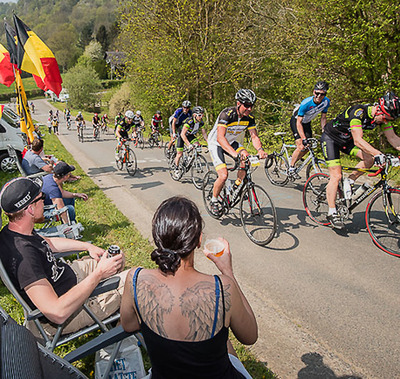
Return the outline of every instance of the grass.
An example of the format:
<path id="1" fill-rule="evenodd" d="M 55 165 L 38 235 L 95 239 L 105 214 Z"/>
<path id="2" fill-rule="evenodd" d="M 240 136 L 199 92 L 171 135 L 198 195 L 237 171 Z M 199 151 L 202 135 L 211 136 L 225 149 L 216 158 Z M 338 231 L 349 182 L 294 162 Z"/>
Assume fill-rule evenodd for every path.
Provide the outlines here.
<path id="1" fill-rule="evenodd" d="M 54 134 L 45 134 L 45 148 L 46 154 L 54 154 L 60 159 L 76 167 L 74 174 L 82 176 L 79 181 L 65 185 L 66 189 L 72 192 L 83 192 L 88 194 L 89 199 L 86 203 L 80 200 L 76 201 L 77 219 L 84 226 L 83 239 L 92 241 L 96 245 L 106 248 L 111 244 L 118 244 L 126 254 L 126 266 L 130 267 L 138 265 L 149 268 L 154 268 L 155 264 L 150 260 L 150 254 L 153 248 L 149 241 L 141 236 L 135 227 L 102 192 L 84 172 Z M 240 359 L 254 378 L 275 378 L 273 374 L 242 345 L 232 336 L 232 341 Z M 0 284 L 0 305 L 19 323 L 23 323 L 23 315 L 22 310 L 4 286 Z M 88 337 L 84 337 L 56 349 L 56 353 L 63 356 L 94 336 L 93 334 Z M 91 356 L 77 363 L 77 367 L 90 377 L 94 377 L 94 356 Z M 0 186 L 18 174 L 7 174 L 0 172 Z M 151 367 L 147 356 L 144 352 L 145 368 Z M 3 214 L 3 226 L 7 219 Z"/>
<path id="2" fill-rule="evenodd" d="M 22 79 L 23 84 L 25 91 L 29 91 L 34 89 L 38 89 L 38 88 L 32 76 L 27 78 Z M 12 95 L 15 94 L 15 85 L 14 83 L 9 87 L 8 87 L 2 84 L 0 84 L 0 94 L 8 94 Z"/>

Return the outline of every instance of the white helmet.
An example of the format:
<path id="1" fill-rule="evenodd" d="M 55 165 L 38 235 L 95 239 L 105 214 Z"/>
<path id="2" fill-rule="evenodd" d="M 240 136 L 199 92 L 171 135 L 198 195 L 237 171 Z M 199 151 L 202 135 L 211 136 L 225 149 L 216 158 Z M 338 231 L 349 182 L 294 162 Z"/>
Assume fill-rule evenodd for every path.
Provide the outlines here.
<path id="1" fill-rule="evenodd" d="M 141 115 L 141 111 L 139 110 L 135 112 L 137 113 L 136 114 L 140 116 Z"/>
<path id="2" fill-rule="evenodd" d="M 127 112 L 126 110 L 125 117 L 132 120 L 134 118 L 134 114 L 131 110 L 128 110 Z"/>

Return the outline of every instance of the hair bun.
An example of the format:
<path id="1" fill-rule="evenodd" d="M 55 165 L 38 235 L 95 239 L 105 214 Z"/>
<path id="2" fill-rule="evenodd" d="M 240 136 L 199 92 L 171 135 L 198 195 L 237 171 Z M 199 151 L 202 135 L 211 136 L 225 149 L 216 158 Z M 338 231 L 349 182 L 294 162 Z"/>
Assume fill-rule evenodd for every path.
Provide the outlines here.
<path id="1" fill-rule="evenodd" d="M 170 272 L 175 273 L 180 265 L 181 259 L 180 255 L 176 252 L 172 250 L 165 248 L 155 249 L 151 255 L 151 259 L 159 266 L 160 270 L 166 273 Z"/>

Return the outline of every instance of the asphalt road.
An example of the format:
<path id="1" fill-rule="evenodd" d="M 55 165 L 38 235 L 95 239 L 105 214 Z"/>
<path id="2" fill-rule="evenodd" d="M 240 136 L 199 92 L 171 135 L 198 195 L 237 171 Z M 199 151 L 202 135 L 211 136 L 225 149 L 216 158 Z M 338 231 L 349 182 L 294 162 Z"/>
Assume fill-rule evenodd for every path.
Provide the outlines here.
<path id="1" fill-rule="evenodd" d="M 244 235 L 237 212 L 217 221 L 209 217 L 203 205 L 201 193 L 185 177 L 182 183 L 174 182 L 169 175 L 162 149 L 135 149 L 138 160 L 138 171 L 133 178 L 124 171 L 117 171 L 113 159 L 116 142 L 112 134 L 104 136 L 96 143 L 86 129 L 85 143 L 79 143 L 75 131 L 67 131 L 63 119 L 60 128 L 62 142 L 82 167 L 126 215 L 134 222 L 142 234 L 150 238 L 151 217 L 162 200 L 174 195 L 184 195 L 195 201 L 202 212 L 206 224 L 205 235 L 222 235 L 230 242 L 234 259 L 234 267 L 237 278 L 254 309 L 259 325 L 259 341 L 251 348 L 254 353 L 282 378 L 395 378 L 400 377 L 398 354 L 400 350 L 399 327 L 399 260 L 382 252 L 374 246 L 366 230 L 364 219 L 364 205 L 355 213 L 345 232 L 338 234 L 331 229 L 317 226 L 307 217 L 302 205 L 302 180 L 283 188 L 271 186 L 262 169 L 256 171 L 253 177 L 271 196 L 277 209 L 279 224 L 278 234 L 267 247 L 256 246 Z M 37 100 L 35 119 L 45 123 L 50 105 L 43 100 Z M 213 273 L 216 269 L 199 253 L 195 264 L 201 269 Z"/>

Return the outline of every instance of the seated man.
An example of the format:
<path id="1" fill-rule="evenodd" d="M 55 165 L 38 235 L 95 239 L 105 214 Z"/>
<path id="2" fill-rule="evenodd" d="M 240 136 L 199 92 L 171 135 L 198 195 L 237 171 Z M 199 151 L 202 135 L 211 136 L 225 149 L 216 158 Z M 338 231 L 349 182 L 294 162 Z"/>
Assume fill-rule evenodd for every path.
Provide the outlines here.
<path id="1" fill-rule="evenodd" d="M 76 221 L 76 214 L 74 204 L 74 198 L 80 198 L 86 201 L 89 197 L 83 193 L 72 193 L 63 189 L 62 187 L 65 182 L 69 181 L 71 174 L 71 172 L 75 170 L 75 167 L 59 160 L 54 167 L 54 174 L 45 176 L 43 179 L 43 188 L 42 190 L 45 195 L 44 205 L 48 205 L 55 204 L 59 210 L 60 209 L 67 205 L 68 211 L 69 221 Z M 64 223 L 68 223 L 68 218 L 64 212 L 61 216 Z"/>
<path id="2" fill-rule="evenodd" d="M 41 156 L 40 156 L 43 150 L 43 140 L 35 138 L 32 143 L 31 150 L 27 151 L 22 160 L 22 167 L 28 176 L 43 171 L 50 173 L 53 169 L 51 164 L 45 162 Z"/>
<path id="3" fill-rule="evenodd" d="M 4 227 L 0 233 L 0 258 L 11 280 L 28 304 L 39 309 L 49 322 L 60 324 L 68 321 L 63 333 L 76 331 L 93 322 L 86 312 L 79 311 L 99 282 L 121 271 L 124 264 L 124 257 L 122 253 L 109 258 L 104 250 L 89 243 L 65 238 L 47 238 L 39 236 L 34 230 L 35 221 L 43 217 L 43 196 L 41 185 L 29 178 L 20 177 L 12 180 L 5 184 L 0 194 L 0 205 L 9 219 L 9 224 Z M 123 286 L 127 271 L 120 274 L 121 280 L 119 289 L 90 299 L 88 305 L 98 317 L 104 319 L 119 309 Z M 87 250 L 91 256 L 67 264 L 54 258 L 53 252 L 62 252 L 72 250 Z M 49 324 L 45 324 L 44 329 L 50 334 L 54 334 L 55 328 Z"/>

